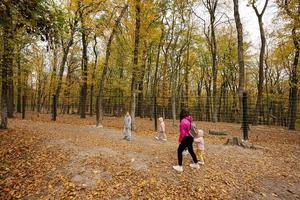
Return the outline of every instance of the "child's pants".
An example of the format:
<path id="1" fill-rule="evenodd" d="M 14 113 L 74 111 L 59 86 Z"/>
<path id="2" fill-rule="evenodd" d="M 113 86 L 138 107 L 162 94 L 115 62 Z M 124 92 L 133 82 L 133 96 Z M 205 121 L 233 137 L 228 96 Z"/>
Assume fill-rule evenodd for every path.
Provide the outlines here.
<path id="1" fill-rule="evenodd" d="M 158 134 L 158 138 L 161 139 L 167 139 L 166 136 L 167 135 L 163 132 L 159 132 Z"/>
<path id="2" fill-rule="evenodd" d="M 196 149 L 196 153 L 198 161 L 203 162 L 204 162 L 203 156 L 204 154 L 204 150 Z"/>
<path id="3" fill-rule="evenodd" d="M 124 128 L 124 137 L 129 140 L 131 140 L 131 132 L 130 128 Z"/>

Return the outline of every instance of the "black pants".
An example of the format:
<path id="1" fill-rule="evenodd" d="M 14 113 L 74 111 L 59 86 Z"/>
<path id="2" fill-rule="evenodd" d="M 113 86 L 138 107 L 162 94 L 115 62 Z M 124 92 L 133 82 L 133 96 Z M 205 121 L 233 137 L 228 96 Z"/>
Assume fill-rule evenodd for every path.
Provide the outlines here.
<path id="1" fill-rule="evenodd" d="M 199 162 L 198 161 L 193 149 L 193 137 L 191 136 L 185 136 L 181 142 L 181 144 L 179 146 L 177 151 L 178 155 L 178 165 L 182 166 L 182 162 L 183 158 L 182 154 L 185 149 L 188 148 L 188 151 L 192 157 L 192 158 L 194 162 L 195 163 Z"/>

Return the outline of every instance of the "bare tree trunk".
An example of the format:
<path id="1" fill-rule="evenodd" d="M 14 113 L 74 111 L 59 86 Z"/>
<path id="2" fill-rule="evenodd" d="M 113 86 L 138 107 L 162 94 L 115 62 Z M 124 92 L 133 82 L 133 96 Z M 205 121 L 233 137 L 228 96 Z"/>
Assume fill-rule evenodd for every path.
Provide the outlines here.
<path id="1" fill-rule="evenodd" d="M 185 104 L 186 108 L 189 108 L 189 79 L 190 63 L 189 65 L 190 50 L 191 34 L 190 25 L 188 25 L 187 38 L 187 50 L 186 59 L 185 74 L 184 78 L 185 82 L 185 95 L 184 102 L 185 100 L 184 106 Z M 189 19 L 190 21 L 190 13 L 189 15 Z M 189 23 L 191 22 L 187 22 Z"/>
<path id="2" fill-rule="evenodd" d="M 21 46 L 18 53 L 17 64 L 17 112 L 20 113 L 22 112 L 21 108 L 22 96 L 22 79 L 21 75 L 22 77 L 21 64 Z"/>
<path id="3" fill-rule="evenodd" d="M 215 31 L 215 19 L 216 21 L 215 14 L 218 3 L 218 0 L 207 0 L 205 1 L 203 0 L 204 5 L 208 11 L 210 16 L 210 49 L 212 57 L 211 56 L 212 60 L 212 116 L 213 122 L 217 122 L 217 76 L 218 72 L 217 59 L 217 45 Z"/>
<path id="4" fill-rule="evenodd" d="M 82 61 L 81 65 L 82 71 L 82 81 L 80 97 L 80 116 L 81 118 L 85 118 L 86 116 L 86 109 L 87 91 L 87 79 L 88 63 L 87 48 L 88 44 L 87 39 L 87 34 L 85 28 L 83 13 L 82 12 L 80 16 L 81 22 L 81 29 L 82 49 Z"/>
<path id="5" fill-rule="evenodd" d="M 239 73 L 239 97 L 240 117 L 242 120 L 242 103 L 243 93 L 245 89 L 245 76 L 244 61 L 244 57 L 243 38 L 243 27 L 240 19 L 239 8 L 239 0 L 233 0 L 234 6 L 234 15 L 237 32 L 238 44 L 238 55 Z"/>
<path id="6" fill-rule="evenodd" d="M 300 51 L 299 38 L 296 34 L 296 27 L 293 27 L 292 32 L 293 41 L 295 49 L 294 59 L 292 67 L 291 79 L 290 88 L 291 91 L 289 101 L 289 115 L 288 120 L 289 118 L 289 122 L 288 126 L 290 130 L 295 130 L 295 125 L 297 114 L 297 105 L 298 85 L 298 78 L 297 69 L 299 58 Z"/>
<path id="7" fill-rule="evenodd" d="M 201 101 L 202 95 L 201 97 L 202 91 L 203 79 L 201 79 L 198 83 L 197 91 L 198 97 L 198 106 L 199 120 L 202 121 L 202 114 L 203 110 L 202 109 L 202 105 Z"/>
<path id="8" fill-rule="evenodd" d="M 144 101 L 146 101 L 146 103 L 145 108 L 144 106 L 142 113 L 143 111 L 143 116 L 144 118 L 146 114 L 145 112 L 149 106 L 150 104 L 151 106 L 151 99 L 147 98 L 149 97 L 148 93 L 149 95 L 149 84 L 151 84 L 150 81 L 150 77 L 152 65 L 152 45 L 150 45 L 150 48 L 148 52 L 149 55 L 146 57 L 148 57 L 148 61 L 146 73 L 147 73 L 146 78 L 146 89 L 145 94 Z"/>
<path id="9" fill-rule="evenodd" d="M 8 88 L 8 107 L 7 105 L 8 118 L 13 118 L 14 116 L 14 91 L 13 70 L 13 60 L 12 58 L 11 64 L 7 70 L 8 70 L 8 82 L 7 80 Z M 13 57 L 13 51 L 10 53 L 12 54 L 11 56 Z M 12 46 L 14 46 L 13 43 Z"/>
<path id="10" fill-rule="evenodd" d="M 93 106 L 94 90 L 94 83 L 96 74 L 96 70 L 98 58 L 97 45 L 97 38 L 95 34 L 94 38 L 95 44 L 94 42 L 93 50 L 95 57 L 94 65 L 93 68 L 91 84 L 90 93 L 90 116 L 94 115 L 93 114 Z"/>
<path id="11" fill-rule="evenodd" d="M 131 108 L 130 110 L 132 121 L 131 120 L 132 126 L 132 130 L 135 130 L 135 119 L 136 101 L 136 73 L 138 70 L 138 61 L 139 49 L 140 31 L 140 10 L 141 10 L 140 6 L 141 0 L 135 0 L 135 40 L 133 56 L 133 68 L 131 84 Z"/>
<path id="12" fill-rule="evenodd" d="M 141 68 L 139 76 L 138 87 L 138 93 L 137 110 L 137 116 L 142 117 L 142 112 L 144 104 L 143 102 L 144 98 L 144 81 L 145 71 L 147 60 L 147 44 L 148 43 L 144 42 L 143 56 L 142 57 L 143 59 Z"/>
<path id="13" fill-rule="evenodd" d="M 263 24 L 262 19 L 264 13 L 268 3 L 268 0 L 265 0 L 265 4 L 263 10 L 259 13 L 256 6 L 254 1 L 251 3 L 254 10 L 258 19 L 259 27 L 260 31 L 261 45 L 259 60 L 259 73 L 258 90 L 256 104 L 255 113 L 253 121 L 254 124 L 257 124 L 258 116 L 262 114 L 262 98 L 263 92 L 264 72 L 264 61 L 265 49 L 266 41 Z"/>
<path id="14" fill-rule="evenodd" d="M 75 30 L 78 22 L 77 19 L 74 19 L 74 22 L 70 26 L 71 31 L 70 36 L 66 45 L 65 47 L 63 38 L 61 38 L 63 54 L 63 56 L 62 60 L 60 64 L 58 77 L 56 91 L 55 93 L 56 97 L 56 104 L 59 105 L 58 100 L 59 102 L 60 90 L 61 92 L 62 82 L 63 75 L 65 68 L 65 66 L 67 59 L 70 47 L 73 45 L 74 39 Z"/>
<path id="15" fill-rule="evenodd" d="M 13 57 L 12 53 L 14 49 L 13 42 L 13 33 L 12 14 L 10 9 L 10 5 L 5 4 L 5 7 L 3 15 L 3 21 L 4 21 L 2 38 L 3 44 L 3 50 L 2 71 L 2 85 L 1 106 L 1 123 L 0 128 L 3 129 L 7 129 L 8 125 L 7 114 L 8 110 L 8 69 L 12 67 L 13 61 Z"/>
<path id="16" fill-rule="evenodd" d="M 209 82 L 208 84 L 206 80 L 205 82 L 206 94 L 206 119 L 207 121 L 211 121 L 211 113 L 210 115 L 211 111 L 210 113 L 211 107 L 211 87 Z"/>
<path id="17" fill-rule="evenodd" d="M 153 113 L 154 123 L 155 131 L 157 131 L 157 88 L 158 82 L 157 78 L 158 74 L 158 70 L 160 57 L 161 48 L 163 44 L 164 33 L 164 29 L 161 29 L 162 33 L 161 31 L 160 41 L 158 47 L 157 55 L 156 60 L 156 65 L 154 75 L 152 95 L 153 105 Z"/>
<path id="18" fill-rule="evenodd" d="M 53 65 L 50 81 L 49 87 L 48 100 L 48 113 L 51 109 L 51 113 L 53 113 L 53 112 L 51 104 L 51 100 L 52 96 L 55 92 L 56 84 L 57 66 L 58 59 L 56 58 L 58 58 L 57 45 L 56 41 L 54 42 L 53 55 Z"/>
<path id="19" fill-rule="evenodd" d="M 98 103 L 96 109 L 97 110 L 96 115 L 96 126 L 102 126 L 103 110 L 103 102 L 104 86 L 108 70 L 109 64 L 108 66 L 109 62 L 112 41 L 117 30 L 117 28 L 124 14 L 128 7 L 127 3 L 123 8 L 120 14 L 116 20 L 109 38 L 106 48 L 105 60 L 104 64 L 100 78 L 99 85 L 98 99 Z"/>

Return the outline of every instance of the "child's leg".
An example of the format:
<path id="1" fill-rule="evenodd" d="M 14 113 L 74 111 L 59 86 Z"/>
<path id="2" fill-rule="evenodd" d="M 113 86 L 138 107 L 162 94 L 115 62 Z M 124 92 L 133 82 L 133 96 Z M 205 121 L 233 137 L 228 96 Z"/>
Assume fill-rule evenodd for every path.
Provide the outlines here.
<path id="1" fill-rule="evenodd" d="M 129 129 L 127 129 L 128 133 L 128 138 L 127 136 L 128 140 L 131 140 L 131 130 Z"/>
<path id="2" fill-rule="evenodd" d="M 203 150 L 197 149 L 196 152 L 198 160 L 198 161 L 203 163 L 204 162 L 203 155 Z"/>
<path id="3" fill-rule="evenodd" d="M 124 135 L 123 139 L 126 139 L 127 137 L 127 131 L 125 127 L 123 130 L 123 137 Z"/>
<path id="4" fill-rule="evenodd" d="M 159 138 L 162 139 L 166 139 L 166 136 L 164 132 L 159 132 Z"/>
<path id="5" fill-rule="evenodd" d="M 162 134 L 159 130 L 158 134 L 158 138 L 161 139 L 162 139 Z"/>
<path id="6" fill-rule="evenodd" d="M 163 139 L 167 139 L 166 134 L 165 132 L 162 132 L 162 135 Z"/>

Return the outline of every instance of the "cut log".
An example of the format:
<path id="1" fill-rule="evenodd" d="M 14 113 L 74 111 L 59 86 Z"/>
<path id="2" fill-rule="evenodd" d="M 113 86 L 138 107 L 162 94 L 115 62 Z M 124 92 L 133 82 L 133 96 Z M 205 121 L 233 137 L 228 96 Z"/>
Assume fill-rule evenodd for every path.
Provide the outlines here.
<path id="1" fill-rule="evenodd" d="M 226 130 L 222 130 L 210 129 L 209 132 L 209 134 L 214 135 L 218 135 L 223 136 L 224 135 L 228 135 L 228 132 Z"/>

